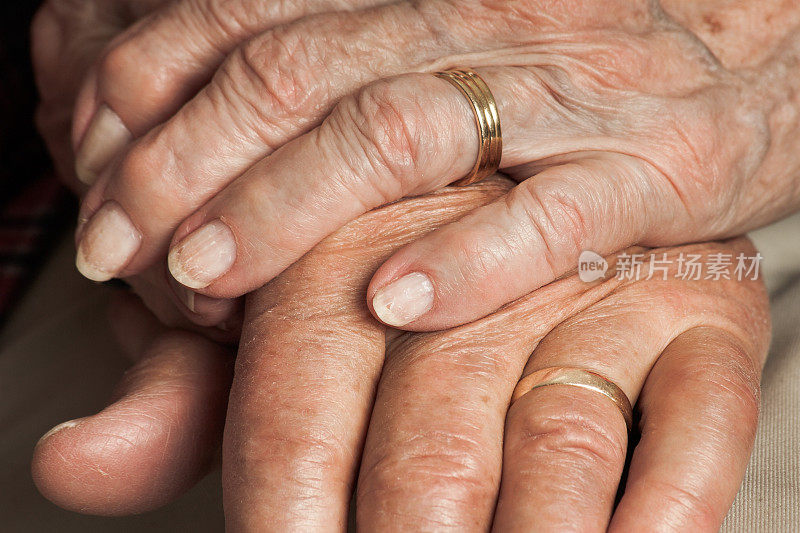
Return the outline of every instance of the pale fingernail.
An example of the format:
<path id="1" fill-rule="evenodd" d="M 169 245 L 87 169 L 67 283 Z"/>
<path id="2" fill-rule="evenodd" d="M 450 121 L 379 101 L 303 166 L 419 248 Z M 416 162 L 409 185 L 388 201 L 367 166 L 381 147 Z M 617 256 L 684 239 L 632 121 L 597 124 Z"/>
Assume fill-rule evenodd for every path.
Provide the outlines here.
<path id="1" fill-rule="evenodd" d="M 37 442 L 37 446 L 45 441 L 51 437 L 55 434 L 63 430 L 78 426 L 81 419 L 77 419 L 75 420 L 71 420 L 57 425 L 44 434 Z"/>
<path id="2" fill-rule="evenodd" d="M 415 272 L 406 275 L 379 290 L 374 296 L 372 301 L 373 309 L 380 320 L 389 326 L 401 327 L 417 319 L 432 308 L 434 300 L 434 288 L 430 279 L 424 274 Z"/>
<path id="3" fill-rule="evenodd" d="M 183 303 L 190 312 L 194 313 L 196 309 L 195 304 L 195 297 L 196 293 L 192 290 L 186 287 L 181 285 L 179 295 Z"/>
<path id="4" fill-rule="evenodd" d="M 195 313 L 196 311 L 196 295 L 197 293 L 178 282 L 174 277 L 168 275 L 168 282 L 173 292 L 177 298 L 190 312 Z"/>
<path id="5" fill-rule="evenodd" d="M 227 225 L 218 219 L 203 226 L 185 238 L 170 251 L 168 258 L 168 267 L 173 277 L 179 282 L 187 287 L 194 289 L 203 289 L 228 271 L 234 263 L 236 258 L 236 243 L 233 233 Z"/>
<path id="6" fill-rule="evenodd" d="M 83 228 L 76 259 L 76 266 L 80 273 L 89 279 L 95 281 L 106 281 L 116 276 L 124 268 L 140 247 L 142 236 L 123 209 L 115 202 L 109 201 L 100 208 Z"/>
<path id="7" fill-rule="evenodd" d="M 117 114 L 106 105 L 102 105 L 97 111 L 88 128 L 76 156 L 76 174 L 80 181 L 88 185 L 93 184 L 106 165 L 132 140 L 132 135 Z"/>

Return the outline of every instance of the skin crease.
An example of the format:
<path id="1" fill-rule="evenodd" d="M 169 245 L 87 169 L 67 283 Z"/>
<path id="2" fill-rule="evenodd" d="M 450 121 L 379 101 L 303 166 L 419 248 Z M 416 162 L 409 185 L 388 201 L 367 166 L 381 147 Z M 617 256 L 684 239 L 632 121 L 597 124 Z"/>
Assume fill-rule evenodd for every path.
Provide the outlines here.
<path id="1" fill-rule="evenodd" d="M 770 28 L 769 37 L 727 48 L 750 12 L 736 2 L 716 9 L 717 23 L 708 23 L 709 12 L 678 2 L 667 3 L 663 14 L 654 2 L 505 3 L 488 12 L 486 4 L 425 2 L 413 9 L 402 3 L 351 13 L 321 13 L 257 35 L 233 51 L 212 80 L 172 118 L 140 138 L 116 166 L 109 167 L 86 199 L 81 219 L 88 219 L 106 199 L 120 202 L 144 237 L 142 246 L 120 274 L 131 274 L 164 257 L 164 251 L 204 223 L 218 219 L 231 227 L 238 250 L 237 261 L 226 275 L 199 292 L 215 298 L 237 296 L 272 278 L 332 230 L 373 206 L 435 188 L 464 175 L 475 156 L 462 148 L 476 140 L 462 97 L 446 83 L 411 75 L 359 88 L 373 80 L 412 70 L 430 71 L 466 61 L 479 68 L 499 99 L 507 141 L 503 169 L 519 180 L 537 174 L 501 202 L 400 251 L 378 270 L 367 295 L 369 300 L 386 284 L 413 270 L 429 275 L 437 291 L 432 310 L 404 328 L 426 331 L 474 319 L 566 272 L 584 247 L 604 254 L 635 243 L 653 246 L 734 235 L 791 212 L 798 204 L 796 132 L 798 102 L 792 92 L 798 44 L 789 39 L 790 4 L 767 3 L 762 25 Z M 76 123 L 86 123 L 101 103 L 114 97 L 114 67 L 119 62 L 101 63 L 99 91 L 78 106 Z M 133 37 L 120 52 L 112 47 L 105 57 L 139 57 Z M 399 25 L 407 29 L 400 40 L 387 46 L 384 37 Z M 353 42 L 325 38 L 356 28 Z M 460 16 L 474 22 L 468 28 L 449 23 Z M 667 14 L 687 24 L 697 35 L 680 28 Z M 412 24 L 421 9 L 428 25 Z M 768 18 L 788 21 L 772 28 Z M 334 109 L 318 131 L 311 129 Z M 501 279 L 499 291 L 486 280 Z M 198 120 L 212 128 L 191 127 Z M 303 181 L 289 180 L 303 170 Z M 153 202 L 162 207 L 152 216 Z"/>
<path id="2" fill-rule="evenodd" d="M 472 188 L 452 189 L 385 207 L 349 224 L 249 299 L 225 427 L 223 465 L 226 518 L 229 530 L 344 529 L 353 483 L 358 475 L 357 521 L 364 530 L 444 529 L 485 530 L 494 522 L 497 530 L 606 530 L 627 444 L 624 423 L 613 405 L 583 391 L 557 387 L 538 388 L 507 409 L 510 395 L 520 375 L 546 366 L 571 365 L 594 369 L 616 382 L 642 409 L 642 441 L 633 458 L 627 492 L 612 520 L 612 530 L 716 530 L 738 488 L 752 445 L 757 419 L 759 377 L 769 335 L 766 295 L 761 283 L 724 281 L 622 281 L 611 277 L 588 285 L 569 275 L 473 324 L 438 333 L 410 334 L 385 329 L 370 316 L 361 299 L 373 267 L 397 247 L 503 194 L 511 184 L 503 180 L 492 180 Z M 136 380 L 109 409 L 45 438 L 34 455 L 34 477 L 45 495 L 66 508 L 108 514 L 138 512 L 160 505 L 179 494 L 208 464 L 187 459 L 183 436 L 197 433 L 191 416 L 214 417 L 207 406 L 224 404 L 225 387 L 201 387 L 197 380 L 214 379 L 203 364 L 193 372 L 135 372 Z M 209 343 L 182 332 L 182 351 L 164 340 L 130 347 L 169 369 Z M 113 476 L 106 476 L 109 455 L 92 444 L 92 435 L 116 432 L 145 417 L 148 431 L 127 432 L 131 445 L 113 449 Z M 680 253 L 756 253 L 746 240 L 662 250 L 674 259 Z M 121 328 L 122 339 L 150 338 L 163 333 L 153 320 L 138 319 Z M 189 382 L 195 391 L 166 410 L 147 398 L 165 398 Z M 201 458 L 214 451 L 219 441 L 203 438 L 191 449 Z M 171 434 L 177 445 L 163 448 L 157 435 Z M 155 477 L 152 487 L 135 480 Z M 223 352 L 211 358 L 224 366 Z M 184 468 L 182 476 L 162 475 Z M 687 447 L 686 427 L 693 430 Z"/>

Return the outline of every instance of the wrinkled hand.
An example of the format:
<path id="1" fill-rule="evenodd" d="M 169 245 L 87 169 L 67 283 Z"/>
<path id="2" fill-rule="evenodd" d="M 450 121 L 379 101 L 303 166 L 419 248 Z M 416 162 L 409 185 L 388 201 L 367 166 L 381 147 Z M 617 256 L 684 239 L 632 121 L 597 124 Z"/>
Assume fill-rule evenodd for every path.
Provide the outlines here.
<path id="1" fill-rule="evenodd" d="M 363 216 L 328 238 L 249 300 L 225 427 L 223 465 L 226 516 L 230 530 L 344 529 L 353 485 L 358 478 L 357 521 L 364 530 L 452 529 L 459 530 L 597 530 L 638 530 L 715 531 L 739 487 L 753 441 L 758 413 L 758 383 L 768 337 L 768 315 L 764 287 L 757 281 L 683 281 L 675 279 L 622 280 L 611 277 L 589 285 L 572 276 L 554 282 L 476 323 L 439 333 L 399 333 L 374 321 L 362 300 L 373 268 L 401 246 L 507 193 L 509 184 L 494 180 L 474 187 L 444 190 L 431 196 L 399 202 Z M 33 475 L 45 496 L 68 508 L 107 514 L 138 512 L 168 501 L 195 479 L 219 441 L 219 406 L 225 402 L 224 354 L 182 339 L 183 345 L 160 341 L 152 345 L 117 402 L 99 414 L 64 426 L 38 444 Z M 617 383 L 639 408 L 641 439 L 634 450 L 622 500 L 613 508 L 628 445 L 625 423 L 615 405 L 595 393 L 571 387 L 546 387 L 532 391 L 509 407 L 510 396 L 520 376 L 548 366 L 576 366 L 596 371 Z M 756 253 L 745 239 L 647 252 L 675 260 L 678 254 Z M 198 433 L 198 422 L 208 423 L 213 430 Z M 194 351 L 203 355 L 199 364 L 189 364 Z"/>
<path id="2" fill-rule="evenodd" d="M 71 129 L 76 100 L 84 78 L 94 79 L 96 75 L 96 64 L 106 48 L 115 46 L 148 20 L 147 16 L 172 2 L 159 0 L 49 0 L 38 12 L 32 28 L 33 64 L 41 100 L 37 113 L 37 126 L 51 153 L 58 176 L 77 193 L 85 192 L 86 187 L 76 179 Z M 168 276 L 164 264 L 158 264 L 134 277 L 126 279 L 163 323 L 174 327 L 211 326 L 221 325 L 227 331 L 221 331 L 215 328 L 196 329 L 213 338 L 228 338 L 239 329 L 241 302 L 215 300 L 190 293 Z M 125 142 L 127 138 L 111 131 L 106 134 L 106 140 Z"/>
<path id="3" fill-rule="evenodd" d="M 261 286 L 342 225 L 378 205 L 436 189 L 465 175 L 475 162 L 478 141 L 473 116 L 463 96 L 446 81 L 424 74 L 452 66 L 475 66 L 497 97 L 506 142 L 502 170 L 522 182 L 506 195 L 396 252 L 376 271 L 367 294 L 375 315 L 385 323 L 411 330 L 432 330 L 474 320 L 572 270 L 584 248 L 605 254 L 633 245 L 660 246 L 732 236 L 775 219 L 799 206 L 798 74 L 790 65 L 800 54 L 800 40 L 787 21 L 798 23 L 800 9 L 773 1 L 738 9 L 782 21 L 765 29 L 767 37 L 753 38 L 744 19 L 737 24 L 720 16 L 710 31 L 704 26 L 710 15 L 684 2 L 670 2 L 673 12 L 686 15 L 681 25 L 650 0 L 570 2 L 519 1 L 327 2 L 208 2 L 178 2 L 140 27 L 107 51 L 95 77 L 84 87 L 75 118 L 81 154 L 95 153 L 110 116 L 135 139 L 117 165 L 86 164 L 99 176 L 82 208 L 78 264 L 94 280 L 132 274 L 163 260 L 168 248 L 171 274 L 186 287 L 216 299 L 237 296 Z M 186 87 L 199 90 L 186 104 Z M 209 84 L 195 83 L 214 72 Z M 716 56 L 698 36 L 715 46 Z"/>
<path id="4" fill-rule="evenodd" d="M 141 19 L 163 4 L 168 0 L 53 0 L 44 3 L 36 16 L 31 29 L 32 43 L 33 67 L 41 100 L 36 118 L 38 127 L 52 156 L 59 176 L 76 191 L 81 189 L 75 174 L 75 162 L 71 137 L 75 102 L 81 87 L 86 81 L 86 75 L 112 41 L 134 22 Z"/>

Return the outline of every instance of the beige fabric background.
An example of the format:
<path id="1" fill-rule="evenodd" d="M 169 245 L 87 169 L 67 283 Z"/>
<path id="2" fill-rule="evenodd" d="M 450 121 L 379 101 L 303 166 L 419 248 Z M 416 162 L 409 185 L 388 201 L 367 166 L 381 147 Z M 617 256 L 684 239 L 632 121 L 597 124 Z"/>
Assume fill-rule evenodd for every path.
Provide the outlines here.
<path id="1" fill-rule="evenodd" d="M 741 489 L 722 529 L 726 532 L 781 532 L 800 531 L 800 214 L 752 234 L 752 239 L 764 257 L 764 274 L 770 293 L 773 328 L 773 340 L 762 379 L 762 413 L 753 456 Z"/>
<path id="2" fill-rule="evenodd" d="M 65 240 L 10 321 L 0 330 L 0 530 L 10 533 L 47 532 L 171 532 L 179 529 L 198 533 L 223 530 L 219 474 L 218 470 L 178 501 L 161 510 L 137 517 L 114 519 L 81 516 L 58 509 L 38 495 L 30 479 L 28 463 L 35 441 L 54 424 L 100 410 L 127 363 L 107 332 L 105 311 L 108 289 L 80 280 L 72 265 L 73 249 Z M 752 235 L 765 258 L 764 269 L 771 295 L 775 337 L 763 379 L 763 413 L 755 451 L 741 491 L 722 530 L 726 532 L 773 532 L 800 531 L 800 246 L 800 215 Z"/>

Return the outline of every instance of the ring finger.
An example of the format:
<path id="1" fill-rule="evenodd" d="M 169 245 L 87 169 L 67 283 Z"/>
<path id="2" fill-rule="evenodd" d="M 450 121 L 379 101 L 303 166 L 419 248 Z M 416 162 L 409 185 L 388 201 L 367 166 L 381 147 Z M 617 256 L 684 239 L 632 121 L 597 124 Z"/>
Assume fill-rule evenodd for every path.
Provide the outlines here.
<path id="1" fill-rule="evenodd" d="M 606 531 L 627 452 L 627 429 L 619 409 L 612 401 L 596 391 L 573 386 L 551 385 L 532 389 L 518 398 L 509 409 L 507 418 L 503 476 L 494 527 L 501 531 Z M 608 316 L 610 308 L 602 303 L 582 317 L 568 321 L 549 334 L 532 355 L 523 376 L 548 368 L 578 368 L 598 374 L 618 386 L 629 399 L 634 403 L 653 352 L 657 352 L 662 336 L 646 330 L 651 318 L 639 312 Z"/>
<path id="2" fill-rule="evenodd" d="M 727 307 L 713 284 L 706 284 L 706 293 L 688 307 L 653 306 L 651 297 L 661 292 L 655 286 L 644 292 L 635 287 L 614 295 L 559 326 L 545 338 L 530 358 L 525 374 L 552 367 L 576 367 L 596 373 L 615 384 L 635 404 L 644 384 L 653 380 L 643 410 L 643 439 L 634 453 L 636 468 L 631 471 L 620 516 L 614 519 L 620 530 L 649 530 L 697 528 L 716 531 L 738 487 L 751 445 L 757 416 L 753 392 L 758 383 L 755 360 L 766 349 L 753 343 L 729 342 L 733 338 L 764 339 L 764 332 L 754 334 L 743 321 L 728 321 L 723 312 L 707 315 L 708 297 L 717 294 L 717 311 Z M 572 386 L 554 385 L 535 388 L 523 387 L 508 412 L 502 483 L 494 525 L 501 531 L 607 531 L 627 453 L 627 431 L 618 406 L 597 391 Z M 665 381 L 674 384 L 684 379 L 699 385 L 691 394 L 665 395 Z M 706 424 L 692 424 L 701 413 L 716 413 Z M 697 331 L 738 332 L 721 335 L 695 335 Z M 689 439 L 681 432 L 689 425 L 697 430 Z M 734 410 L 741 419 L 736 425 L 731 421 Z M 697 375 L 701 368 L 707 379 Z M 744 405 L 749 409 L 728 408 Z M 662 351 L 668 361 L 661 362 Z"/>

